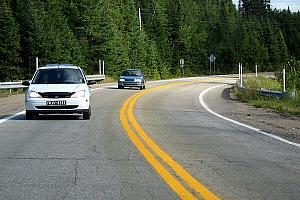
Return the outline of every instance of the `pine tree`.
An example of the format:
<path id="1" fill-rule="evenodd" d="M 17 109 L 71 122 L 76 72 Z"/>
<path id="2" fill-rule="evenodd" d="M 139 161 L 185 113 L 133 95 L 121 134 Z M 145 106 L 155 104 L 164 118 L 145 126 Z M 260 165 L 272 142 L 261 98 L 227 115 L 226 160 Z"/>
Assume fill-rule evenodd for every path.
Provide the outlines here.
<path id="1" fill-rule="evenodd" d="M 248 16 L 258 16 L 264 18 L 266 18 L 267 17 L 269 12 L 270 12 L 270 0 L 240 0 L 239 3 L 240 12 L 245 15 Z"/>
<path id="2" fill-rule="evenodd" d="M 19 30 L 14 18 L 10 7 L 6 2 L 5 0 L 0 0 L 0 28 L 1 26 L 0 33 L 0 69 L 1 67 L 0 74 L 0 81 L 10 79 L 20 78 L 15 76 L 9 71 L 14 70 L 14 73 L 19 74 L 18 70 L 20 59 L 19 53 L 20 49 L 20 41 Z"/>

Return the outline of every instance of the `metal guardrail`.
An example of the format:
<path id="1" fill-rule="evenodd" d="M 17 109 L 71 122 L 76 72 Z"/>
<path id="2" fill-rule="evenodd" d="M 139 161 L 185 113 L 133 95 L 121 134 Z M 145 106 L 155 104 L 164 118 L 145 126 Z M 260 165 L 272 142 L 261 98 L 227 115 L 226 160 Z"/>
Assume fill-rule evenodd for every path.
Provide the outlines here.
<path id="1" fill-rule="evenodd" d="M 256 92 L 262 96 L 271 97 L 278 98 L 282 98 L 286 96 L 286 93 L 281 91 L 275 91 L 269 90 L 262 88 L 260 89 L 256 89 Z M 248 89 L 244 87 L 241 87 L 240 80 L 239 80 L 236 82 L 238 90 L 241 92 L 244 92 Z"/>
<path id="2" fill-rule="evenodd" d="M 105 79 L 105 75 L 86 75 L 86 79 L 89 80 L 101 81 Z"/>
<path id="3" fill-rule="evenodd" d="M 27 88 L 27 86 L 23 86 L 21 81 L 19 82 L 0 82 L 0 90 L 3 89 L 10 89 L 8 90 L 22 88 Z M 89 80 L 101 81 L 105 79 L 105 75 L 86 75 L 86 79 Z"/>
<path id="4" fill-rule="evenodd" d="M 285 92 L 277 91 L 273 91 L 264 89 L 261 89 L 259 90 L 258 91 L 261 96 L 271 97 L 278 98 L 284 98 L 286 94 Z"/>
<path id="5" fill-rule="evenodd" d="M 0 82 L 0 89 L 16 89 L 21 88 L 25 88 L 28 86 L 24 86 L 23 87 L 22 82 Z"/>

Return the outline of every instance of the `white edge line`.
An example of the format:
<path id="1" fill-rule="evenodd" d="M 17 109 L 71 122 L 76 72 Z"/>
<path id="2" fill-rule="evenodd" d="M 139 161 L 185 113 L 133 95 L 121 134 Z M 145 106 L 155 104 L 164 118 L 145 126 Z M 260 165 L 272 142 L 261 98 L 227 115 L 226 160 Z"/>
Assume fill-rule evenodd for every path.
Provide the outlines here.
<path id="1" fill-rule="evenodd" d="M 21 111 L 21 112 L 15 114 L 0 120 L 0 124 L 5 122 L 9 120 L 17 117 L 17 116 L 25 114 L 25 111 Z"/>
<path id="2" fill-rule="evenodd" d="M 25 114 L 25 111 L 20 111 L 22 112 L 17 113 L 2 119 L 0 119 L 0 124 L 12 119 L 13 119 L 21 115 Z M 102 90 L 104 88 L 94 88 L 96 89 L 91 89 L 92 92 L 99 90 Z"/>
<path id="3" fill-rule="evenodd" d="M 104 89 L 101 87 L 100 88 L 96 88 L 90 90 L 93 92 L 99 90 L 100 90 Z"/>
<path id="4" fill-rule="evenodd" d="M 209 92 L 209 91 L 214 89 L 220 87 L 227 85 L 228 84 L 221 84 L 223 85 L 219 85 L 208 88 L 202 92 L 199 96 L 199 101 L 202 106 L 209 112 L 214 115 L 227 121 L 231 122 L 240 126 L 242 126 L 267 136 L 285 143 L 291 145 L 295 146 L 300 148 L 300 144 L 292 142 L 280 137 L 263 131 L 257 128 L 239 122 L 225 117 L 215 112 L 208 107 L 204 100 L 204 95 Z"/>

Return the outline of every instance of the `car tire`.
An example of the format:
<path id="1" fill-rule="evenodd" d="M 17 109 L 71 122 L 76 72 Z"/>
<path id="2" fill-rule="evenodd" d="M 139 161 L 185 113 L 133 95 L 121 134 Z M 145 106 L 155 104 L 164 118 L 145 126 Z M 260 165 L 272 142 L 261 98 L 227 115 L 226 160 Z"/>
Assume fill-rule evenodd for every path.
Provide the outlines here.
<path id="1" fill-rule="evenodd" d="M 123 89 L 123 86 L 119 85 L 118 84 L 118 89 Z"/>
<path id="2" fill-rule="evenodd" d="M 89 120 L 91 116 L 91 108 L 89 108 L 88 111 L 84 111 L 83 114 L 83 119 L 85 120 Z"/>
<path id="3" fill-rule="evenodd" d="M 26 111 L 26 120 L 33 120 L 35 118 L 36 114 L 34 114 L 34 113 L 30 111 Z"/>
<path id="4" fill-rule="evenodd" d="M 140 86 L 140 90 L 143 90 L 144 87 L 142 86 Z"/>
<path id="5" fill-rule="evenodd" d="M 143 86 L 143 89 L 146 89 L 145 83 Z"/>

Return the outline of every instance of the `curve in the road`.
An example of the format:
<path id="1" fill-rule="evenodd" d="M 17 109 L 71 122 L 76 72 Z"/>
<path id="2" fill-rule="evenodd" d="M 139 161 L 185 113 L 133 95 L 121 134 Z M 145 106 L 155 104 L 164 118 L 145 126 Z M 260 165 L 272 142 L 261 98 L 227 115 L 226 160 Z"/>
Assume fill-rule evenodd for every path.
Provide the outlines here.
<path id="1" fill-rule="evenodd" d="M 204 100 L 204 95 L 210 91 L 219 87 L 221 87 L 225 85 L 223 84 L 221 85 L 219 85 L 208 88 L 202 92 L 201 93 L 199 96 L 199 101 L 202 106 L 209 112 L 214 115 L 220 118 L 230 122 L 247 128 L 252 130 L 269 137 L 280 141 L 290 145 L 292 145 L 300 148 L 300 144 L 289 141 L 280 137 L 263 131 L 257 128 L 253 127 L 249 125 L 244 124 L 240 122 L 230 119 L 215 112 L 208 107 Z"/>
<path id="2" fill-rule="evenodd" d="M 207 199 L 220 199 L 219 197 L 210 191 L 202 184 L 198 181 L 191 175 L 179 164 L 169 155 L 158 146 L 141 127 L 138 123 L 134 116 L 133 112 L 133 108 L 135 103 L 139 98 L 148 93 L 168 87 L 181 84 L 189 84 L 194 82 L 186 82 L 184 83 L 173 83 L 162 86 L 157 87 L 137 93 L 126 100 L 121 109 L 120 114 L 120 118 L 122 125 L 130 139 L 136 147 L 145 158 L 159 174 L 172 189 L 183 199 L 196 199 L 196 197 L 187 189 L 185 187 L 180 181 L 165 168 L 163 164 L 158 161 L 155 157 L 147 148 L 143 143 L 143 142 L 158 156 L 176 173 L 176 176 L 181 178 L 190 188 L 198 193 L 202 198 Z M 143 139 L 141 141 L 139 137 Z M 202 82 L 207 82 L 205 81 L 199 81 Z"/>

